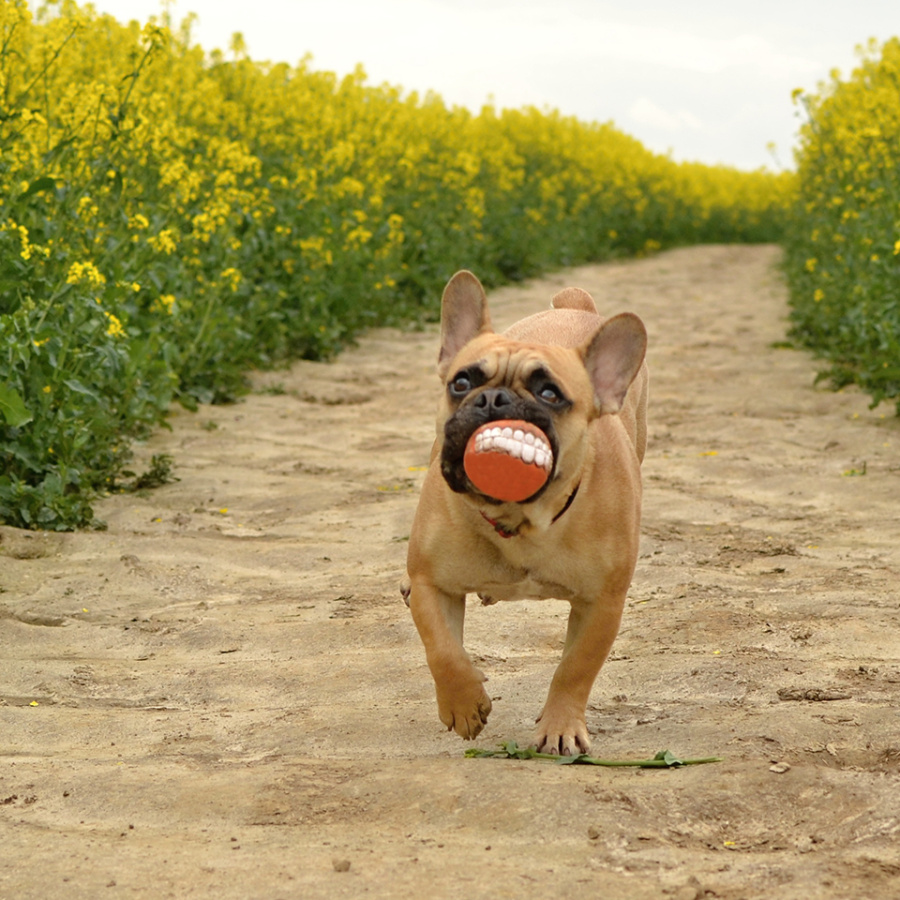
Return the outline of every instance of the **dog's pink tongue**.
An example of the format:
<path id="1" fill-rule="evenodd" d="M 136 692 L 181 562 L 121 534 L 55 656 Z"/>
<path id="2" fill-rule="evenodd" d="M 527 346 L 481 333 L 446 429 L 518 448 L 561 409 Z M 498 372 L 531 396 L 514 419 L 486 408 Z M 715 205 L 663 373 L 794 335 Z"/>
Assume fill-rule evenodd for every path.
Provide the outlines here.
<path id="1" fill-rule="evenodd" d="M 546 482 L 552 469 L 553 458 L 548 438 L 537 426 L 522 420 L 500 420 L 485 424 L 471 435 L 464 454 L 464 468 L 469 479 L 478 490 L 487 496 L 505 502 L 522 502 L 537 492 Z"/>

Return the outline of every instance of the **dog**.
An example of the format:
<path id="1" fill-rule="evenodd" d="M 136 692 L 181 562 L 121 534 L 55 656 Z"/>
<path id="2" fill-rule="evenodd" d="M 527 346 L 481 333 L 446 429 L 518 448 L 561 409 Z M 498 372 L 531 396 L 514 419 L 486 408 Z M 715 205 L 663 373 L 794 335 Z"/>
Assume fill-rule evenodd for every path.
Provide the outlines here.
<path id="1" fill-rule="evenodd" d="M 472 272 L 460 271 L 451 278 L 443 292 L 438 373 L 444 384 L 433 448 L 410 535 L 404 592 L 435 684 L 440 721 L 464 739 L 474 739 L 484 728 L 493 704 L 484 688 L 485 677 L 463 648 L 463 630 L 466 594 L 477 593 L 485 604 L 502 600 L 557 598 L 571 603 L 563 652 L 537 723 L 535 745 L 539 751 L 567 755 L 589 752 L 590 742 L 584 717 L 590 692 L 617 634 L 638 554 L 642 490 L 640 470 L 647 441 L 646 415 L 649 377 L 645 361 L 647 334 L 641 319 L 628 312 L 603 320 L 590 294 L 578 288 L 566 288 L 552 297 L 551 308 L 519 321 L 501 335 L 493 332 L 484 289 Z M 511 419 L 531 423 L 548 442 L 546 481 L 530 496 L 514 502 L 501 500 L 468 477 L 465 452 L 473 434 L 490 422 Z"/>

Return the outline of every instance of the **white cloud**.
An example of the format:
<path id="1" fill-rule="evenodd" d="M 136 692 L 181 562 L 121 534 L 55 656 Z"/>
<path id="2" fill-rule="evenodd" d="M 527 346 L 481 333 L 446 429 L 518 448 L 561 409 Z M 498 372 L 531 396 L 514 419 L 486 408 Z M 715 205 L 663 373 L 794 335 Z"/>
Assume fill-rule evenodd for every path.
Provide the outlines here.
<path id="1" fill-rule="evenodd" d="M 383 4 L 410 5 L 405 22 L 415 28 L 418 15 L 428 8 L 431 21 L 440 22 L 438 31 L 445 39 L 452 34 L 451 44 L 524 65 L 528 61 L 536 67 L 565 60 L 574 70 L 580 63 L 613 60 L 711 75 L 748 67 L 766 78 L 802 77 L 821 71 L 821 63 L 792 51 L 793 47 L 778 47 L 747 21 L 742 31 L 712 35 L 689 29 L 667 26 L 655 21 L 652 14 L 635 21 L 627 21 L 608 7 L 574 3 L 550 4 L 522 2 L 513 14 L 501 4 L 484 6 L 473 16 L 462 15 L 452 9 L 454 2 L 435 0 L 383 0 Z M 440 51 L 440 45 L 429 48 Z"/>
<path id="2" fill-rule="evenodd" d="M 642 96 L 635 101 L 628 111 L 628 117 L 636 123 L 669 132 L 676 132 L 686 130 L 702 130 L 703 124 L 699 118 L 685 110 L 669 111 L 659 106 L 649 99 Z"/>
<path id="3" fill-rule="evenodd" d="M 819 70 L 820 64 L 807 58 L 778 51 L 769 41 L 754 34 L 744 34 L 734 37 L 719 39 L 700 36 L 692 33 L 626 25 L 599 25 L 598 32 L 602 36 L 601 48 L 613 58 L 711 75 L 740 67 L 748 67 L 772 77 L 803 76 Z"/>

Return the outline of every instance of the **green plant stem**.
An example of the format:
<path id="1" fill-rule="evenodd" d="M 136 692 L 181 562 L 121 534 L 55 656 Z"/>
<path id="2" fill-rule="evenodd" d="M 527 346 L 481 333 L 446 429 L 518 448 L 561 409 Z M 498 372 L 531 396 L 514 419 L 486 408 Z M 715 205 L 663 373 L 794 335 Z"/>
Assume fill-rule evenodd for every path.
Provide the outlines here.
<path id="1" fill-rule="evenodd" d="M 673 768 L 684 766 L 713 763 L 722 761 L 722 757 L 710 757 L 690 759 L 680 759 L 669 751 L 660 751 L 653 759 L 633 760 L 610 760 L 591 757 L 586 754 L 574 756 L 562 756 L 555 754 L 538 752 L 535 748 L 521 748 L 513 741 L 501 742 L 499 750 L 468 749 L 464 755 L 468 758 L 499 758 L 528 760 L 533 759 L 553 761 L 559 764 L 584 764 L 608 767 Z"/>

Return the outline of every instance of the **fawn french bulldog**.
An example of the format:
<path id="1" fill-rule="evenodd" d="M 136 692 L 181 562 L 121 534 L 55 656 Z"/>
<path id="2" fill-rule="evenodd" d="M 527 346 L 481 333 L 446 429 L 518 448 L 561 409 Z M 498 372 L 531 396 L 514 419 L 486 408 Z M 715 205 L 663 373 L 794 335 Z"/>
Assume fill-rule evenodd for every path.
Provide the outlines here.
<path id="1" fill-rule="evenodd" d="M 572 755 L 590 749 L 584 714 L 592 686 L 616 638 L 638 552 L 641 499 L 640 466 L 645 452 L 648 375 L 645 363 L 646 331 L 639 317 L 626 313 L 603 320 L 588 292 L 570 287 L 553 296 L 550 309 L 528 317 L 499 335 L 492 330 L 485 293 L 475 275 L 461 270 L 449 281 L 443 294 L 438 372 L 444 384 L 435 443 L 409 540 L 406 597 L 434 679 L 440 721 L 468 740 L 483 729 L 492 707 L 482 675 L 462 646 L 466 594 L 477 593 L 486 604 L 502 600 L 559 598 L 571 604 L 563 653 L 538 720 L 536 745 L 541 751 Z"/>

